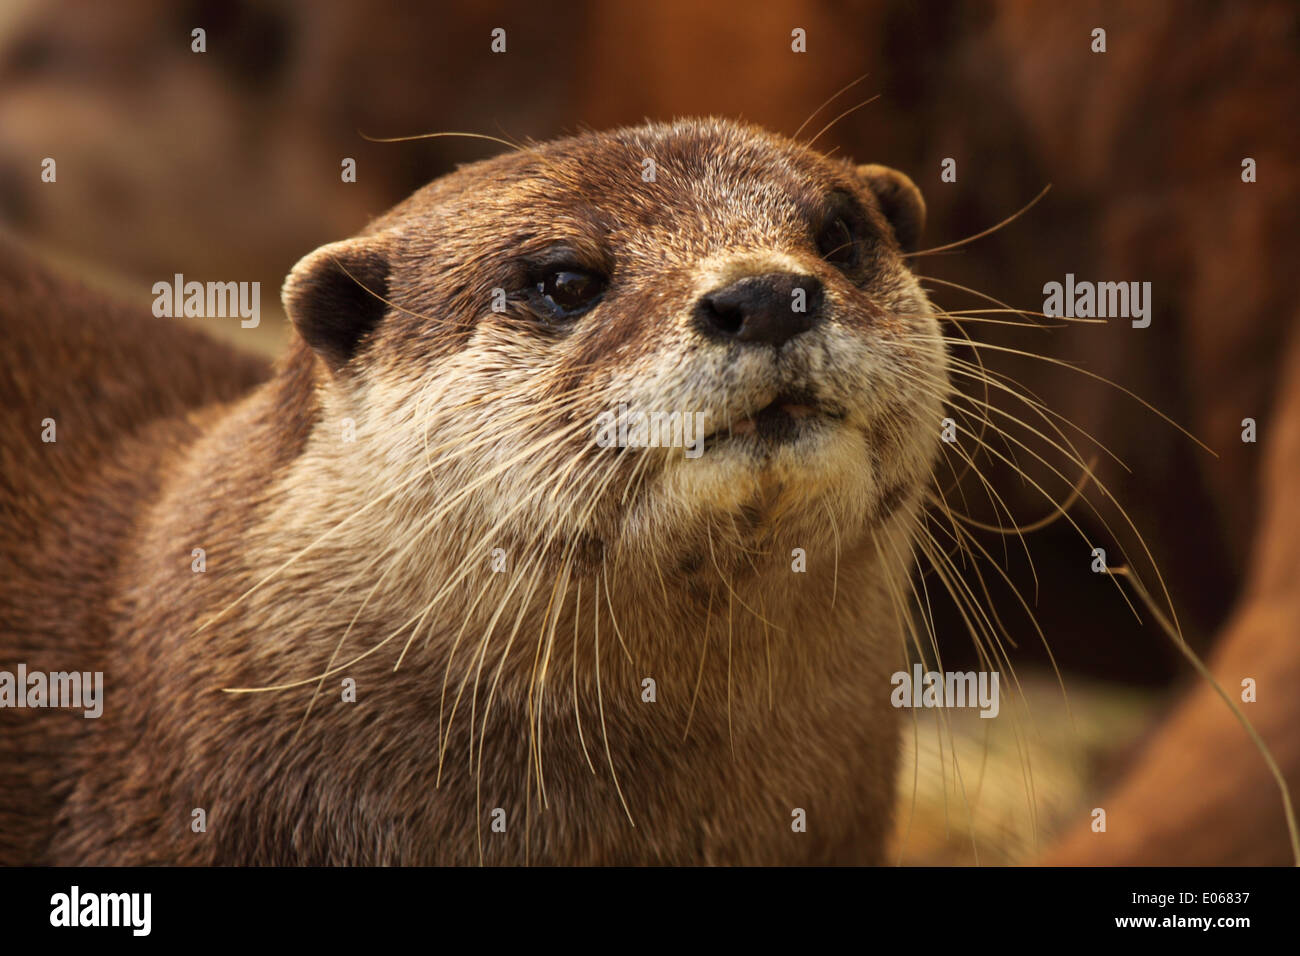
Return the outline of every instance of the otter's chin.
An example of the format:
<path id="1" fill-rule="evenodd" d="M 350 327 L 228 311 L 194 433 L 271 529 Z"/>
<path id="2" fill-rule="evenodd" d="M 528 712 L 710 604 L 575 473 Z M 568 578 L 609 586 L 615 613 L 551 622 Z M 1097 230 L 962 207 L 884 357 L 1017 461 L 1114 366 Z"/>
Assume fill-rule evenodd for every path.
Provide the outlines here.
<path id="1" fill-rule="evenodd" d="M 700 456 L 673 460 L 663 474 L 662 492 L 667 500 L 684 509 L 731 512 L 763 502 L 786 509 L 811 506 L 817 501 L 859 502 L 871 497 L 874 481 L 865 435 L 839 418 L 815 413 L 801 415 L 783 410 L 744 420 L 705 438 Z"/>

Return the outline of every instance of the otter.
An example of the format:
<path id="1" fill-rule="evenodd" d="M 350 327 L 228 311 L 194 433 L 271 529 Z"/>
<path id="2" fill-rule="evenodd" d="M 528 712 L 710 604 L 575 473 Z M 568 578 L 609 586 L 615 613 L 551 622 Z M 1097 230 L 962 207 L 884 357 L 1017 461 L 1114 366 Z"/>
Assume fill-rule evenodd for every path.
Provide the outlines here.
<path id="1" fill-rule="evenodd" d="M 903 255 L 918 244 L 926 208 L 917 187 L 902 172 L 826 157 L 793 140 L 733 121 L 700 119 L 582 134 L 472 163 L 425 186 L 358 234 L 309 253 L 287 276 L 281 296 L 296 337 L 274 370 L 137 308 L 111 307 L 7 255 L 2 314 L 12 353 L 0 383 L 5 486 L 0 531 L 1 667 L 104 673 L 103 714 L 0 707 L 0 862 L 63 864 L 880 863 L 891 821 L 899 731 L 890 678 L 907 661 L 906 588 L 916 517 L 938 448 L 948 369 L 940 325 Z M 593 441 L 597 420 L 616 410 L 702 416 L 703 451 Z"/>

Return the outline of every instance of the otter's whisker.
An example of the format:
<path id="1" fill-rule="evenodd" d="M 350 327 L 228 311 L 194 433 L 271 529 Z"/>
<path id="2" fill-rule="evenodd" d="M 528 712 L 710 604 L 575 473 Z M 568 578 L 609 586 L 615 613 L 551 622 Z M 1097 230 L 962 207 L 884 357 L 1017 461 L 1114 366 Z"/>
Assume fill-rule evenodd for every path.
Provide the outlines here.
<path id="1" fill-rule="evenodd" d="M 603 741 L 613 783 L 630 825 L 637 827 L 625 797 L 613 762 L 603 704 L 603 694 L 601 686 L 599 627 L 599 578 L 595 578 L 596 596 L 594 602 L 594 657 L 598 707 Z"/>
<path id="2" fill-rule="evenodd" d="M 1050 184 L 1024 206 L 999 223 L 980 232 L 960 240 L 940 246 L 904 254 L 905 258 L 924 256 L 958 248 L 997 232 L 1023 215 L 1036 205 L 1052 189 Z"/>
<path id="3" fill-rule="evenodd" d="M 699 696 L 707 653 L 711 626 L 711 618 L 715 589 L 710 586 L 701 651 L 696 680 L 682 738 L 684 742 L 688 738 L 694 711 Z"/>
<path id="4" fill-rule="evenodd" d="M 580 615 L 581 579 L 578 579 L 575 597 L 574 636 L 572 648 L 573 652 L 572 675 L 572 696 L 575 719 L 581 748 L 592 774 L 597 774 L 587 749 L 581 721 L 577 679 L 577 663 L 579 627 L 581 619 Z"/>
<path id="5" fill-rule="evenodd" d="M 841 120 L 881 98 L 882 94 L 877 94 L 869 98 L 842 112 L 824 126 L 806 145 L 810 148 L 816 143 L 818 139 L 832 128 Z"/>
<path id="6" fill-rule="evenodd" d="M 798 140 L 801 133 L 813 119 L 840 96 L 867 78 L 871 74 L 865 73 L 854 80 L 842 87 L 820 104 L 801 124 L 791 136 L 792 140 Z"/>

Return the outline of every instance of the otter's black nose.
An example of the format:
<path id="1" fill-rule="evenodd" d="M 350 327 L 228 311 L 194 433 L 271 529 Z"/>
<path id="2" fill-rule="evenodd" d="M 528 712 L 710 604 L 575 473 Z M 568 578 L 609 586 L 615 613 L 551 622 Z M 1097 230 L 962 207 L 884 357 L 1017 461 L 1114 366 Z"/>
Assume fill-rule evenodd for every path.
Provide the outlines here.
<path id="1" fill-rule="evenodd" d="M 812 276 L 787 273 L 773 273 L 748 277 L 702 296 L 695 309 L 695 320 L 699 329 L 708 336 L 719 340 L 780 346 L 793 337 L 813 327 L 821 317 L 823 290 L 820 280 Z"/>

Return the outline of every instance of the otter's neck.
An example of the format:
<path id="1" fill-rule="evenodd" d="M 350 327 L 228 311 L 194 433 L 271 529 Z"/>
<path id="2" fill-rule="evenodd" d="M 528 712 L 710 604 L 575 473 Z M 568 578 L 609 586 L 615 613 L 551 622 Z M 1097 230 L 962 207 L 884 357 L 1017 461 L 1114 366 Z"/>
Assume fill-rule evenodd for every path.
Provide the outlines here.
<path id="1" fill-rule="evenodd" d="M 848 544 L 812 541 L 802 568 L 783 547 L 747 561 L 748 572 L 734 576 L 514 561 L 496 571 L 472 534 L 474 525 L 450 511 L 432 524 L 396 492 L 358 491 L 357 476 L 369 463 L 338 450 L 345 426 L 302 392 L 306 381 L 291 362 L 275 381 L 219 421 L 197 445 L 161 503 L 160 541 L 206 535 L 216 559 L 183 600 L 200 644 L 156 642 L 152 650 L 189 677 L 174 699 L 204 702 L 186 721 L 216 708 L 249 753 L 365 831 L 369 806 L 403 833 L 382 856 L 392 862 L 514 861 L 551 847 L 582 846 L 559 862 L 762 860 L 763 838 L 752 833 L 759 819 L 783 840 L 792 811 L 819 805 L 825 831 L 806 843 L 814 859 L 833 859 L 826 836 L 878 853 L 892 800 L 896 716 L 889 707 L 889 676 L 904 659 L 901 592 L 908 569 L 882 566 L 883 555 L 904 554 L 902 520 Z M 205 789 L 265 826 L 300 827 L 301 807 L 252 801 L 234 770 L 215 762 L 191 768 Z M 500 807 L 517 827 L 497 842 L 481 840 L 488 813 Z M 826 804 L 828 792 L 854 795 L 854 807 Z M 211 696 L 211 690 L 269 688 L 275 692 Z M 322 831 L 327 860 L 343 859 Z"/>

